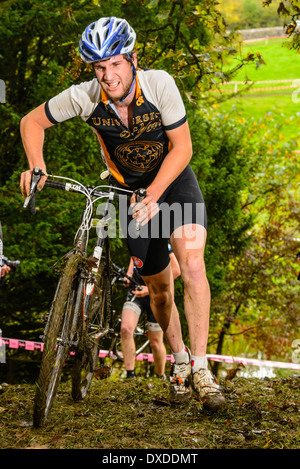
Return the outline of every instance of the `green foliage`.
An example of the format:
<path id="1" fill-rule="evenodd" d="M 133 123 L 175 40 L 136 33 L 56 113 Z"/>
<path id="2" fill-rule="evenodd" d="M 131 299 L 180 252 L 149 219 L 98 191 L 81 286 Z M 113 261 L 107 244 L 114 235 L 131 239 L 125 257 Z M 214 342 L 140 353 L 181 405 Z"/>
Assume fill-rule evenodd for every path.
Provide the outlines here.
<path id="1" fill-rule="evenodd" d="M 208 239 L 206 260 L 213 296 L 214 296 L 224 288 L 224 284 L 219 284 L 221 273 L 226 271 L 226 263 L 230 255 L 240 253 L 243 249 L 247 240 L 246 232 L 252 224 L 252 214 L 244 214 L 241 210 L 241 196 L 247 186 L 250 175 L 253 170 L 253 152 L 248 140 L 248 128 L 246 123 L 237 125 L 236 121 L 221 113 L 217 114 L 204 108 L 201 113 L 197 112 L 191 120 L 191 130 L 193 134 L 194 155 L 192 161 L 192 165 L 205 198 L 208 214 Z"/>
<path id="2" fill-rule="evenodd" d="M 218 7 L 219 9 L 225 17 L 230 29 L 235 28 L 244 29 L 261 28 L 265 28 L 277 26 L 281 26 L 283 22 L 278 15 L 277 12 L 278 5 L 274 3 L 267 8 L 264 7 L 264 1 L 260 0 L 220 0 Z"/>
<path id="3" fill-rule="evenodd" d="M 283 1 L 279 1 L 279 4 L 277 10 L 278 15 L 283 21 L 285 29 L 286 34 L 288 34 L 290 38 L 289 42 L 287 42 L 285 46 L 298 52 L 300 48 L 300 43 L 299 26 L 297 26 L 297 22 L 300 18 L 300 4 L 299 0 L 292 0 L 288 2 Z M 266 9 L 272 8 L 274 5 L 273 0 L 264 0 L 263 4 Z"/>
<path id="4" fill-rule="evenodd" d="M 231 327 L 232 343 L 235 335 L 246 334 L 252 348 L 258 350 L 262 347 L 266 359 L 281 358 L 288 361 L 291 359 L 288 344 L 297 337 L 299 326 L 299 314 L 297 274 L 295 267 L 296 252 L 299 248 L 299 221 L 300 207 L 296 195 L 299 184 L 299 173 L 298 154 L 294 151 L 295 141 L 285 142 L 280 148 L 276 132 L 276 127 L 272 125 L 272 120 L 265 119 L 264 123 L 252 121 L 252 128 L 248 135 L 249 143 L 253 151 L 251 159 L 255 166 L 255 171 L 252 171 L 248 189 L 242 198 L 243 203 L 241 208 L 245 216 L 253 214 L 256 223 L 243 235 L 248 235 L 248 242 L 245 249 L 237 256 L 229 258 L 225 279 L 227 287 L 218 298 L 213 299 L 213 332 L 210 343 L 218 343 L 218 352 L 221 353 L 223 342 L 222 335 L 228 335 Z M 266 125 L 270 131 L 262 137 L 258 137 L 261 125 Z M 232 354 L 230 349 L 226 352 Z"/>

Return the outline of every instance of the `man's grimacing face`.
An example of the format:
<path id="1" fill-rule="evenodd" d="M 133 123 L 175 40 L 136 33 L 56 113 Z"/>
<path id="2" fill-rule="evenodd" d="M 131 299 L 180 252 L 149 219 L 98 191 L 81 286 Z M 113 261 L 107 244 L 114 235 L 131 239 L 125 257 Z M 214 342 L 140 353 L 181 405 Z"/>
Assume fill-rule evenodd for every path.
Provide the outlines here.
<path id="1" fill-rule="evenodd" d="M 94 68 L 98 81 L 105 92 L 110 99 L 118 101 L 127 93 L 131 86 L 133 78 L 133 72 L 132 63 L 126 59 L 122 54 L 105 60 L 102 60 L 94 63 Z M 135 67 L 136 65 L 136 56 L 134 53 L 133 60 Z"/>

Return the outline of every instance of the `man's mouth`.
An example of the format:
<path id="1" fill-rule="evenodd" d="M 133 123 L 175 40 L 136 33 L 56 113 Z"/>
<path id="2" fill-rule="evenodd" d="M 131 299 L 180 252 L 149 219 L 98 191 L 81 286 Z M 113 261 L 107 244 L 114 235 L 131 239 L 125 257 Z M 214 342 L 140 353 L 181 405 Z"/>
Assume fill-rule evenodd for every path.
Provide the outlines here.
<path id="1" fill-rule="evenodd" d="M 106 85 L 109 89 L 113 89 L 117 88 L 120 82 L 118 81 L 116 82 L 110 83 L 106 83 Z"/>

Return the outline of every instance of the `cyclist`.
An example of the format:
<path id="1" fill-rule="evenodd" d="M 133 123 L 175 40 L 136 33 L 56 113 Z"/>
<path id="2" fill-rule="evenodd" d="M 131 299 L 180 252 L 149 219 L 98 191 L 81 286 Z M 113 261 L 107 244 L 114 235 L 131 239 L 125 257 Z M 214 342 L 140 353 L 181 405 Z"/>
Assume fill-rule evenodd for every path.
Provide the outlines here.
<path id="1" fill-rule="evenodd" d="M 123 213 L 127 220 L 120 220 L 124 228 L 130 253 L 149 291 L 152 310 L 165 334 L 175 359 L 171 377 L 171 397 L 176 400 L 184 400 L 190 397 L 193 389 L 207 408 L 217 409 L 225 402 L 221 390 L 207 367 L 206 353 L 209 327 L 210 291 L 205 269 L 204 256 L 207 228 L 204 200 L 196 178 L 189 164 L 192 154 L 192 144 L 184 104 L 174 80 L 166 71 L 140 69 L 137 65 L 137 56 L 134 50 L 136 34 L 126 20 L 113 17 L 99 19 L 87 27 L 81 37 L 79 45 L 80 55 L 84 62 L 92 64 L 96 77 L 87 82 L 72 86 L 30 112 L 21 121 L 21 134 L 30 169 L 21 174 L 21 190 L 24 197 L 29 193 L 32 167 L 39 167 L 46 172 L 46 165 L 43 158 L 44 131 L 51 126 L 77 116 L 91 126 L 99 141 L 103 158 L 116 184 L 134 190 L 140 187 L 147 188 L 147 194 L 142 203 L 137 203 L 133 195 L 131 213 Z M 183 342 L 179 315 L 173 307 L 171 288 L 172 283 L 168 245 L 169 238 L 179 264 L 184 285 L 185 312 L 189 328 L 190 351 Z M 132 229 L 132 221 L 138 221 L 142 230 L 137 234 Z M 171 207 L 168 217 L 162 210 Z M 41 189 L 46 177 L 39 182 Z"/>
<path id="2" fill-rule="evenodd" d="M 140 316 L 144 311 L 147 315 L 148 327 L 148 337 L 153 355 L 156 375 L 159 377 L 165 377 L 166 350 L 163 339 L 163 332 L 155 318 L 151 309 L 148 289 L 139 273 L 134 265 L 133 259 L 131 258 L 127 272 L 127 275 L 135 280 L 141 286 L 130 291 L 123 306 L 122 314 L 121 333 L 121 342 L 125 368 L 127 374 L 127 378 L 135 377 L 135 362 L 136 350 L 134 338 L 134 332 Z M 180 274 L 180 270 L 179 265 L 169 244 L 169 253 L 173 279 L 177 278 Z M 128 280 L 127 284 L 131 283 Z"/>
<path id="3" fill-rule="evenodd" d="M 11 271 L 11 267 L 7 264 L 6 259 L 3 255 L 3 245 L 2 234 L 2 230 L 1 221 L 0 224 L 0 286 L 3 284 L 6 276 Z"/>

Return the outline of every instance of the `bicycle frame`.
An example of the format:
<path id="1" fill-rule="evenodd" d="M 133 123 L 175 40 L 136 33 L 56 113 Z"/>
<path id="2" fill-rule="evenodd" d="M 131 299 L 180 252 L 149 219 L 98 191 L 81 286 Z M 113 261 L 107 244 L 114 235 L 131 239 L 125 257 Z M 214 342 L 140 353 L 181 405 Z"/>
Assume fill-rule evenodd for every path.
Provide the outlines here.
<path id="1" fill-rule="evenodd" d="M 73 193 L 82 193 L 86 198 L 85 208 L 82 213 L 79 227 L 75 236 L 73 244 L 73 250 L 81 252 L 84 257 L 86 255 L 89 238 L 89 232 L 92 227 L 93 208 L 95 203 L 100 200 L 105 199 L 105 205 L 101 220 L 97 225 L 97 240 L 94 246 L 92 257 L 94 262 L 90 272 L 85 272 L 86 277 L 85 288 L 83 292 L 85 298 L 83 315 L 88 308 L 90 298 L 93 294 L 96 280 L 96 275 L 98 271 L 103 249 L 103 244 L 105 239 L 108 234 L 107 231 L 110 219 L 109 212 L 112 202 L 118 200 L 120 196 L 130 198 L 133 192 L 125 189 L 117 189 L 113 186 L 107 185 L 92 187 L 94 186 L 84 186 L 79 182 L 65 177 L 49 175 L 48 178 L 60 179 L 55 181 L 47 179 L 44 186 Z M 33 182 L 31 186 L 31 193 L 25 201 L 24 208 L 28 208 L 32 214 L 35 214 L 35 194 L 38 182 L 43 175 L 42 171 L 38 168 L 34 168 L 33 173 Z M 121 194 L 116 194 L 116 190 L 120 190 Z M 46 324 L 44 335 L 47 331 L 47 326 Z M 51 310 L 47 321 L 49 322 Z M 74 322 L 78 318 L 74 317 Z M 66 182 L 59 181 L 64 179 Z"/>

